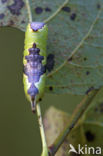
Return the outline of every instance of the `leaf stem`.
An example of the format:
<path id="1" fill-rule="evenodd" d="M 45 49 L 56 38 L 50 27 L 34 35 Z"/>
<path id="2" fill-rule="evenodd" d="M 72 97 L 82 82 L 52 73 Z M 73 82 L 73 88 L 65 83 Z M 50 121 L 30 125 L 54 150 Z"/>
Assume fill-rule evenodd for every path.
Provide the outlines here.
<path id="1" fill-rule="evenodd" d="M 71 131 L 77 123 L 87 109 L 91 103 L 91 102 L 95 96 L 98 92 L 98 90 L 94 90 L 96 91 L 91 91 L 93 92 L 89 93 L 89 95 L 85 95 L 85 96 L 82 100 L 77 106 L 73 113 L 69 123 L 60 135 L 56 140 L 53 145 L 50 146 L 49 149 L 50 156 L 54 156 L 57 151 L 64 141 L 66 137 L 70 134 Z"/>
<path id="2" fill-rule="evenodd" d="M 29 22 L 32 22 L 32 14 L 30 6 L 30 4 L 29 0 L 26 0 L 26 5 L 28 12 Z"/>
<path id="3" fill-rule="evenodd" d="M 44 129 L 43 124 L 41 112 L 40 106 L 39 102 L 36 106 L 36 108 L 38 119 L 40 131 L 42 143 L 43 152 L 42 150 L 42 156 L 48 156 L 48 149 L 46 141 Z"/>

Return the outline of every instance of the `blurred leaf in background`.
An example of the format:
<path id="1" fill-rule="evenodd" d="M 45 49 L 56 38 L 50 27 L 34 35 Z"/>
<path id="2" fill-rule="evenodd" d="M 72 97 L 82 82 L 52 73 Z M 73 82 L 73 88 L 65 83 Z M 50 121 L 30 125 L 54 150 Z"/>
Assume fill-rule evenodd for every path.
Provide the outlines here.
<path id="1" fill-rule="evenodd" d="M 88 147 L 94 147 L 92 148 L 100 147 L 102 153 L 98 155 L 101 156 L 102 156 L 103 152 L 102 150 L 103 148 L 103 132 L 102 134 L 103 128 L 103 115 L 102 117 L 103 109 L 103 87 L 98 93 L 87 110 L 79 121 L 75 128 L 74 128 L 70 134 L 65 140 L 63 144 L 58 151 L 56 155 L 57 156 L 67 156 L 70 148 L 69 145 L 71 144 L 76 148 L 74 149 L 78 149 L 78 144 L 85 147 L 85 145 L 88 145 Z M 60 134 L 63 130 L 66 125 L 68 125 L 69 120 L 71 116 L 64 112 L 54 108 L 55 107 L 50 107 L 46 113 L 44 117 L 44 123 L 47 140 L 47 142 L 49 146 L 53 144 L 55 140 Z M 83 149 L 83 152 L 84 152 L 86 156 L 89 155 L 96 155 L 97 154 L 92 154 L 92 152 L 89 154 L 87 150 L 87 155 L 84 151 L 86 149 Z M 72 156 L 73 152 L 69 155 Z"/>

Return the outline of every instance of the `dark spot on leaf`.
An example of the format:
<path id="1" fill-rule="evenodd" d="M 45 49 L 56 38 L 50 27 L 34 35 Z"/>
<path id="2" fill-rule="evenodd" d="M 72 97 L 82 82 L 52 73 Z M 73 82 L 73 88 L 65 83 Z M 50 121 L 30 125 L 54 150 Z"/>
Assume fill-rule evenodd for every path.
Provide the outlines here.
<path id="1" fill-rule="evenodd" d="M 91 142 L 94 141 L 95 137 L 93 133 L 90 132 L 92 131 L 89 131 L 85 132 L 85 134 L 87 141 Z"/>
<path id="2" fill-rule="evenodd" d="M 64 89 L 66 87 L 63 86 L 60 88 Z"/>
<path id="3" fill-rule="evenodd" d="M 99 4 L 97 4 L 97 9 L 100 9 L 101 7 L 101 5 Z"/>
<path id="4" fill-rule="evenodd" d="M 55 62 L 54 61 L 54 54 L 50 54 L 47 56 L 47 61 L 46 68 L 50 73 L 53 69 L 54 65 Z"/>
<path id="5" fill-rule="evenodd" d="M 20 22 L 23 24 L 26 22 L 23 20 Z"/>
<path id="6" fill-rule="evenodd" d="M 98 108 L 97 107 L 93 110 L 96 112 L 98 112 Z"/>
<path id="7" fill-rule="evenodd" d="M 53 89 L 52 85 L 51 87 L 50 85 L 49 90 L 52 91 Z"/>
<path id="8" fill-rule="evenodd" d="M 53 144 L 47 148 L 49 148 L 49 154 L 48 152 L 49 156 L 51 156 L 51 155 L 54 151 L 55 150 L 55 146 Z"/>
<path id="9" fill-rule="evenodd" d="M 0 19 L 3 19 L 5 15 L 2 13 L 0 15 Z"/>
<path id="10" fill-rule="evenodd" d="M 86 75 L 89 75 L 91 73 L 88 71 L 87 70 Z"/>
<path id="11" fill-rule="evenodd" d="M 68 60 L 68 61 L 72 61 L 73 58 L 71 56 Z"/>
<path id="12" fill-rule="evenodd" d="M 99 106 L 98 104 L 96 108 L 94 108 L 95 113 L 96 112 L 103 113 L 103 102 L 99 104 Z"/>
<path id="13" fill-rule="evenodd" d="M 71 20 L 75 20 L 77 15 L 75 14 L 77 13 L 72 13 L 70 17 Z"/>
<path id="14" fill-rule="evenodd" d="M 101 102 L 100 107 L 103 107 L 103 103 L 102 104 Z"/>
<path id="15" fill-rule="evenodd" d="M 33 109 L 32 112 L 34 115 L 36 112 L 36 110 Z"/>
<path id="16" fill-rule="evenodd" d="M 35 8 L 36 15 L 37 14 L 41 14 L 43 11 L 44 10 L 40 7 L 39 7 Z"/>
<path id="17" fill-rule="evenodd" d="M 3 22 L 0 22 L 0 26 L 3 26 Z"/>
<path id="18" fill-rule="evenodd" d="M 103 110 L 103 103 L 100 103 L 100 111 L 102 114 Z"/>
<path id="19" fill-rule="evenodd" d="M 53 76 L 51 75 L 49 75 L 49 78 L 53 78 Z"/>
<path id="20" fill-rule="evenodd" d="M 11 20 L 10 19 L 9 26 L 14 25 L 14 22 Z"/>
<path id="21" fill-rule="evenodd" d="M 5 3 L 9 0 L 1 0 L 2 3 Z"/>
<path id="22" fill-rule="evenodd" d="M 51 10 L 51 8 L 47 7 L 45 9 L 46 12 L 50 12 Z"/>
<path id="23" fill-rule="evenodd" d="M 88 58 L 84 57 L 84 61 L 88 60 L 86 59 Z"/>
<path id="24" fill-rule="evenodd" d="M 70 12 L 71 10 L 71 8 L 67 6 L 63 7 L 62 10 L 66 12 Z"/>
<path id="25" fill-rule="evenodd" d="M 92 91 L 93 89 L 94 91 L 94 87 L 93 86 L 91 87 L 87 90 L 85 94 L 89 95 L 87 94 Z"/>
<path id="26" fill-rule="evenodd" d="M 70 127 L 70 129 L 73 129 L 74 125 L 73 123 Z"/>
<path id="27" fill-rule="evenodd" d="M 23 0 L 14 0 L 14 3 L 11 5 L 7 6 L 7 7 L 9 10 L 13 15 L 17 15 L 17 16 L 21 14 L 20 11 L 24 6 L 24 4 Z"/>
<path id="28" fill-rule="evenodd" d="M 42 101 L 41 97 L 40 99 L 39 97 L 39 101 Z"/>

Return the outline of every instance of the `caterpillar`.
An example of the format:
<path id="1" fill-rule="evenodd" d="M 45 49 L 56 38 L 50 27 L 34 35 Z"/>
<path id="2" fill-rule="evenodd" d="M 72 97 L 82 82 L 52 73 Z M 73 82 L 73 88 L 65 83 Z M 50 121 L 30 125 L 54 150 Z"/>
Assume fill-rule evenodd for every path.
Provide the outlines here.
<path id="1" fill-rule="evenodd" d="M 46 49 L 48 30 L 47 25 L 41 22 L 32 22 L 28 24 L 27 27 L 25 35 L 25 43 L 24 50 L 23 63 L 24 67 L 23 78 L 24 88 L 25 94 L 28 100 L 30 101 L 32 110 L 34 113 L 36 108 L 36 103 L 41 99 L 44 93 L 46 77 Z"/>

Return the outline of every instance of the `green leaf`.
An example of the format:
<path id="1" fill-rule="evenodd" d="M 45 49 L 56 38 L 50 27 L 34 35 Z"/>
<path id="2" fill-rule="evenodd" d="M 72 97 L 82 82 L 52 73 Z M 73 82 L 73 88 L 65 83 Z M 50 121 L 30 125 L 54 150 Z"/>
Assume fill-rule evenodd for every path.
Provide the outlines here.
<path id="1" fill-rule="evenodd" d="M 55 63 L 54 70 L 49 73 L 48 76 L 46 91 L 50 93 L 58 93 L 58 94 L 62 93 L 79 94 L 77 95 L 84 94 L 90 89 L 97 88 L 98 88 L 103 85 L 103 47 L 102 42 L 103 38 L 102 33 L 103 17 L 103 13 L 102 8 L 97 8 L 99 7 L 97 6 L 102 7 L 103 1 L 93 0 L 70 0 L 67 5 L 71 10 L 71 12 L 69 13 L 65 11 L 61 10 L 50 22 L 49 20 L 49 30 L 48 51 L 51 53 L 55 55 Z M 71 21 L 71 19 L 74 13 L 76 16 L 74 20 L 72 19 Z"/>
<path id="2" fill-rule="evenodd" d="M 102 8 L 103 2 L 102 0 L 74 0 L 66 0 L 64 1 L 60 0 L 56 0 L 55 3 L 50 0 L 38 1 L 38 0 L 34 2 L 33 11 L 33 20 L 46 21 L 48 25 L 49 29 L 48 42 L 47 53 L 55 57 L 50 57 L 48 65 L 51 72 L 49 72 L 47 77 L 46 92 L 51 93 L 66 94 L 64 93 L 76 94 L 80 95 L 81 94 L 85 94 L 89 90 L 93 89 L 98 88 L 103 85 L 103 69 L 102 71 L 103 63 L 103 56 L 102 54 L 103 50 L 102 41 L 103 37 L 102 35 L 103 16 L 103 12 Z M 53 60 L 54 62 L 54 67 L 52 70 Z M 50 8 L 47 13 L 46 8 Z"/>
<path id="3" fill-rule="evenodd" d="M 51 54 L 55 57 L 53 61 L 53 57 L 49 57 L 49 62 L 48 64 L 49 68 L 49 72 L 47 77 L 46 92 L 53 93 L 59 93 L 57 94 L 65 93 L 76 94 L 80 95 L 81 94 L 85 94 L 88 90 L 98 88 L 103 85 L 103 80 L 102 82 L 103 76 L 103 47 L 102 42 L 103 38 L 102 34 L 103 32 L 102 28 L 103 22 L 103 12 L 102 8 L 103 2 L 102 0 L 64 0 L 66 1 L 59 0 L 55 0 L 55 2 L 50 0 L 30 0 L 30 6 L 32 14 L 33 21 L 43 21 L 47 23 L 49 28 L 48 44 L 47 51 L 47 55 Z M 5 26 L 10 25 L 8 26 L 13 26 L 25 31 L 25 28 L 28 21 L 27 1 L 19 0 L 9 0 L 4 3 L 0 0 L 0 14 L 1 16 L 0 21 L 0 25 Z M 22 2 L 24 2 L 24 6 L 20 7 Z M 10 12 L 10 7 L 13 9 Z M 4 17 L 1 15 L 4 14 Z"/>

